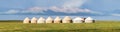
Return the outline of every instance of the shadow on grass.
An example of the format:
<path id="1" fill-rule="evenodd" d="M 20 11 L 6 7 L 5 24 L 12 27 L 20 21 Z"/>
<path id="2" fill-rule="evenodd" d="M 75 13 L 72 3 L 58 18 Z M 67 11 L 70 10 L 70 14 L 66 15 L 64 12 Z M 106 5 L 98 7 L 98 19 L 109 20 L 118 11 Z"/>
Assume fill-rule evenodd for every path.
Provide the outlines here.
<path id="1" fill-rule="evenodd" d="M 35 32 L 119 32 L 120 30 L 120 29 L 78 29 L 74 30 L 41 30 L 43 31 L 38 30 Z"/>
<path id="2" fill-rule="evenodd" d="M 120 29 L 67 29 L 69 30 L 66 29 L 64 30 L 4 30 L 4 32 L 119 32 L 120 30 Z M 2 32 L 3 32 L 3 31 L 2 30 Z"/>

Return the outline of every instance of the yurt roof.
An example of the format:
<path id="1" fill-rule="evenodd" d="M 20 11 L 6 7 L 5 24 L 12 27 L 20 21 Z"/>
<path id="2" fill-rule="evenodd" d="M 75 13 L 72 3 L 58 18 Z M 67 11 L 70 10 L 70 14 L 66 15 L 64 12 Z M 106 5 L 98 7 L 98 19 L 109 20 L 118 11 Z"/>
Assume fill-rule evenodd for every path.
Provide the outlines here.
<path id="1" fill-rule="evenodd" d="M 87 20 L 94 20 L 90 17 L 89 17 L 87 18 L 85 19 Z"/>
<path id="2" fill-rule="evenodd" d="M 75 17 L 77 18 L 73 19 L 74 20 L 84 20 L 80 17 Z"/>
<path id="3" fill-rule="evenodd" d="M 23 20 L 30 20 L 29 17 L 27 17 Z"/>
<path id="4" fill-rule="evenodd" d="M 34 17 L 30 20 L 38 20 L 36 19 L 38 18 Z"/>
<path id="5" fill-rule="evenodd" d="M 45 18 L 44 17 L 40 17 L 39 20 L 45 20 Z"/>
<path id="6" fill-rule="evenodd" d="M 53 20 L 52 17 L 49 16 L 46 20 Z"/>
<path id="7" fill-rule="evenodd" d="M 58 16 L 54 19 L 56 20 L 60 20 L 62 19 Z"/>
<path id="8" fill-rule="evenodd" d="M 69 16 L 65 16 L 63 20 L 72 20 Z"/>

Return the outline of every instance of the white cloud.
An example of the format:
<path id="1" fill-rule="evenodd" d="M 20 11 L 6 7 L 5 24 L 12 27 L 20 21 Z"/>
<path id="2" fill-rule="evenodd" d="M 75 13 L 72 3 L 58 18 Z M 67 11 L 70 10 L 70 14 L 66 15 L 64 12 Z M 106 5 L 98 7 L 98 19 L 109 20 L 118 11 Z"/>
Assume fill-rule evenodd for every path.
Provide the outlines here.
<path id="1" fill-rule="evenodd" d="M 120 14 L 110 14 L 113 16 L 120 16 Z"/>
<path id="2" fill-rule="evenodd" d="M 66 1 L 63 5 L 63 7 L 66 7 L 68 8 L 71 7 L 69 8 L 74 7 L 80 7 L 88 0 L 68 0 L 70 1 Z"/>
<path id="3" fill-rule="evenodd" d="M 70 7 L 72 8 L 61 7 L 53 6 L 52 7 L 46 8 L 40 7 L 36 7 L 28 8 L 27 11 L 23 11 L 23 12 L 27 12 L 36 13 L 44 13 L 44 11 L 46 11 L 50 10 L 55 12 L 59 12 L 68 13 L 75 13 L 84 12 L 88 13 L 86 12 L 91 12 L 91 10 L 90 9 L 86 9 L 74 8 Z"/>
<path id="4" fill-rule="evenodd" d="M 40 7 L 33 7 L 31 8 L 25 9 L 23 10 L 11 9 L 5 12 L 0 12 L 0 14 L 11 14 L 24 13 L 31 13 L 35 14 L 40 13 L 45 13 L 42 11 L 46 11 L 46 10 Z"/>
<path id="5" fill-rule="evenodd" d="M 61 4 L 58 8 L 58 6 L 44 7 L 34 7 L 28 8 L 24 10 L 21 11 L 17 10 L 12 9 L 14 10 L 10 10 L 4 13 L 12 14 L 19 13 L 34 13 L 35 14 L 40 13 L 44 13 L 44 11 L 53 10 L 51 11 L 57 12 L 70 13 L 82 13 L 80 12 L 89 13 L 99 13 L 97 12 L 93 12 L 92 10 L 88 9 L 83 9 L 79 8 L 88 0 L 68 0 L 70 1 L 65 1 L 62 6 Z"/>
<path id="6" fill-rule="evenodd" d="M 4 13 L 7 14 L 15 14 L 20 12 L 16 10 L 10 10 Z"/>
<path id="7" fill-rule="evenodd" d="M 88 9 L 84 9 L 76 8 L 72 8 L 60 7 L 52 6 L 54 7 L 47 8 L 35 7 L 30 8 L 23 10 L 16 10 L 12 9 L 7 11 L 7 12 L 4 13 L 6 14 L 10 14 L 23 13 L 34 13 L 35 14 L 40 13 L 44 13 L 44 11 L 49 11 L 50 10 L 56 12 L 71 13 L 82 13 L 80 12 L 89 13 L 93 13 L 91 11 L 93 10 Z"/>
<path id="8" fill-rule="evenodd" d="M 70 1 L 66 1 L 63 3 L 64 4 L 60 6 L 62 7 L 53 6 L 48 9 L 55 11 L 53 12 L 58 12 L 69 13 L 73 13 L 86 12 L 90 12 L 92 10 L 88 9 L 83 9 L 79 8 L 88 0 L 68 0 Z"/>
<path id="9" fill-rule="evenodd" d="M 31 8 L 25 9 L 27 10 L 22 12 L 26 12 L 35 13 L 45 13 L 43 12 L 48 10 L 46 8 L 38 7 L 33 7 Z"/>
<path id="10" fill-rule="evenodd" d="M 61 12 L 68 13 L 72 13 L 85 12 L 90 12 L 92 10 L 86 9 L 75 8 L 71 8 L 61 7 L 52 6 L 54 7 L 50 7 L 49 9 L 55 12 Z"/>
<path id="11" fill-rule="evenodd" d="M 41 11 L 45 10 L 46 12 L 46 9 L 41 7 L 31 7 L 33 8 L 29 8 L 26 10 L 35 11 Z"/>
<path id="12" fill-rule="evenodd" d="M 89 13 L 101 15 L 104 15 L 104 13 L 96 11 L 90 11 Z"/>

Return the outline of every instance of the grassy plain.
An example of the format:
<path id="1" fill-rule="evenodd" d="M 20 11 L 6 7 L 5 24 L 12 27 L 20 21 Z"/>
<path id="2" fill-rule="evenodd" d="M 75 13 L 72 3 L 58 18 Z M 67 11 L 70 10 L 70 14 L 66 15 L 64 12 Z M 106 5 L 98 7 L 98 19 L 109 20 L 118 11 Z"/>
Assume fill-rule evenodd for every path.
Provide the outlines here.
<path id="1" fill-rule="evenodd" d="M 18 20 L 1 20 L 0 23 L 0 32 L 119 32 L 120 30 L 120 21 L 96 21 L 96 23 L 84 23 L 74 24 L 72 23 L 66 24 L 60 23 L 62 24 L 53 24 L 55 23 L 51 24 L 23 24 L 22 21 Z"/>

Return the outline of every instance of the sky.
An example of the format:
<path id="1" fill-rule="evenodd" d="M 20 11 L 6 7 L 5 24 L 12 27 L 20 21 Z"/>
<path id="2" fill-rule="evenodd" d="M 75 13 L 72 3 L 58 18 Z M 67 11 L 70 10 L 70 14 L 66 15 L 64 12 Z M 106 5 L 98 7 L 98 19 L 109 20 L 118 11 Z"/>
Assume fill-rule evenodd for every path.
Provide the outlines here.
<path id="1" fill-rule="evenodd" d="M 72 15 L 77 16 L 75 15 L 86 16 L 120 16 L 120 12 L 119 14 L 120 10 L 120 3 L 119 5 L 120 1 L 120 0 L 0 0 L 0 15 Z"/>
<path id="2" fill-rule="evenodd" d="M 120 4 L 119 5 L 120 1 L 119 3 L 120 0 L 0 0 L 0 14 L 19 14 L 17 15 L 22 14 L 24 15 L 25 14 L 31 15 L 32 13 L 33 15 L 36 14 L 40 15 L 41 13 L 42 15 L 45 14 L 43 15 L 48 14 L 55 14 L 53 13 L 62 14 L 69 14 L 67 15 L 72 14 L 85 14 L 89 16 L 90 15 L 103 15 L 101 16 L 105 15 L 120 16 L 120 12 L 119 14 L 120 10 L 120 6 L 119 8 Z"/>

